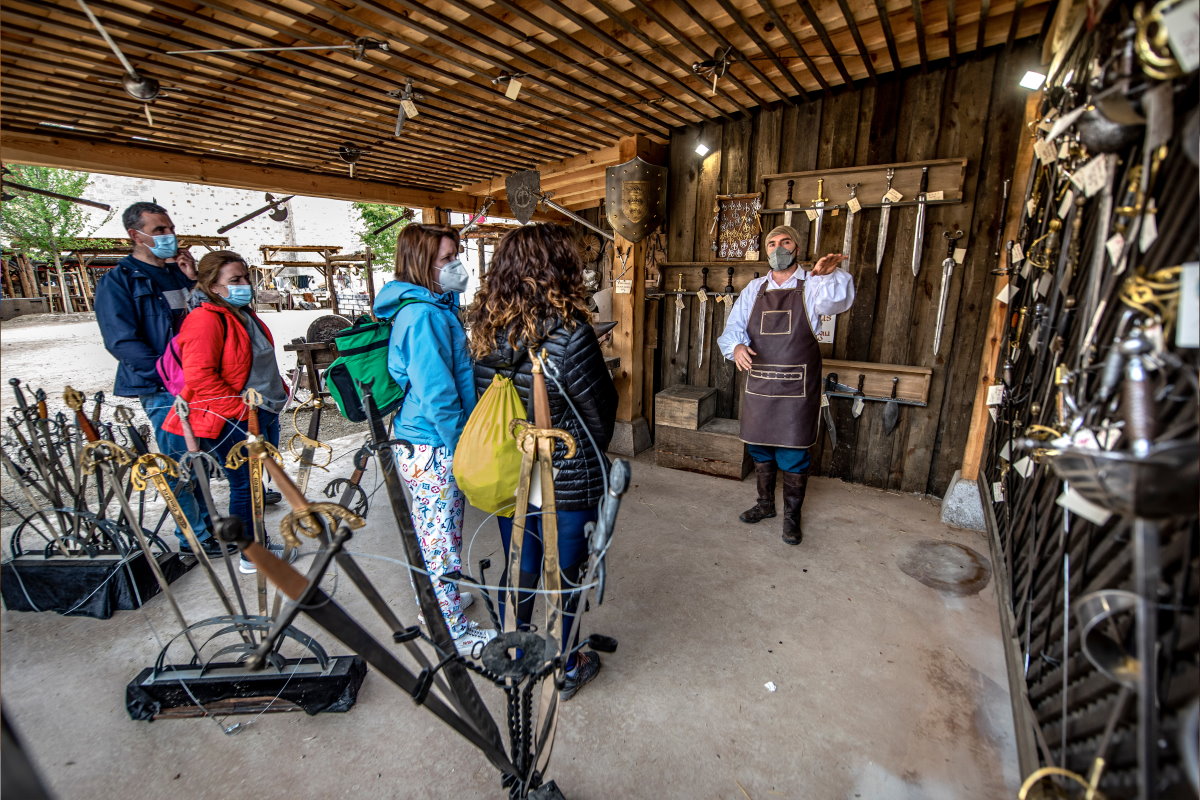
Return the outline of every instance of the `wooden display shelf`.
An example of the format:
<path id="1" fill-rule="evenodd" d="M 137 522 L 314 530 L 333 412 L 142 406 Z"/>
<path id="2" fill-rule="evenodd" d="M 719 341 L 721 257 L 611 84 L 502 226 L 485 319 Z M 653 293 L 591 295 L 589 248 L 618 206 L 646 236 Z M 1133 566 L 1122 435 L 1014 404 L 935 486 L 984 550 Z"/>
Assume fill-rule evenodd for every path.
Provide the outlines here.
<path id="1" fill-rule="evenodd" d="M 788 180 L 794 181 L 793 202 L 801 207 L 794 210 L 793 222 L 808 223 L 802 208 L 810 206 L 817 195 L 818 179 L 824 179 L 824 194 L 828 199 L 827 208 L 844 205 L 848 197 L 847 184 L 858 183 L 857 197 L 864 206 L 872 206 L 879 203 L 887 188 L 886 172 L 890 168 L 895 169 L 892 187 L 903 195 L 902 204 L 916 200 L 919 191 L 922 169 L 928 166 L 928 192 L 943 191 L 943 202 L 962 202 L 967 158 L 950 158 L 922 161 L 871 165 L 833 169 L 764 175 L 764 214 L 779 213 L 786 203 Z"/>

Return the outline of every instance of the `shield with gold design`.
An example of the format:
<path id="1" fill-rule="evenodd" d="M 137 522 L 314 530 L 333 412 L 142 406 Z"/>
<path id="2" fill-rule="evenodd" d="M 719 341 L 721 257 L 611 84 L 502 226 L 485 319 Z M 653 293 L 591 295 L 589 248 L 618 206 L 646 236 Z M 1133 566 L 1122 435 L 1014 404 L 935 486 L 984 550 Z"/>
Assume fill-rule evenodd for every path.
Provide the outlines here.
<path id="1" fill-rule="evenodd" d="M 606 214 L 609 224 L 616 233 L 631 242 L 638 242 L 645 238 L 665 221 L 666 189 L 667 168 L 650 164 L 638 156 L 629 161 L 606 169 Z"/>

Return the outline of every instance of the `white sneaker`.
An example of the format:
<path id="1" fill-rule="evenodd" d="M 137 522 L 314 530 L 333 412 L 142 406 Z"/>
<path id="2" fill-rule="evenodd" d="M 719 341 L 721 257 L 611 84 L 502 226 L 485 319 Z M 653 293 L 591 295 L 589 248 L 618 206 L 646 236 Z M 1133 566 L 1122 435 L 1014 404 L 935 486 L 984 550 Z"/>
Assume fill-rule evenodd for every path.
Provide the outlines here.
<path id="1" fill-rule="evenodd" d="M 256 574 L 257 569 L 254 563 L 242 556 L 239 562 L 239 573 L 249 575 Z M 282 559 L 285 548 L 283 544 L 269 544 L 268 549 L 272 555 Z M 291 563 L 295 561 L 299 554 L 299 549 L 293 549 L 290 553 L 287 559 L 287 563 Z"/>
<path id="2" fill-rule="evenodd" d="M 463 635 L 455 640 L 455 645 L 460 655 L 466 657 L 477 658 L 483 646 L 496 637 L 498 632 L 494 629 L 485 629 L 480 627 L 474 622 L 469 622 L 467 630 Z"/>
<path id="3" fill-rule="evenodd" d="M 461 591 L 460 593 L 460 610 L 464 611 L 474 603 L 474 595 L 469 592 Z M 417 615 L 418 624 L 425 624 L 425 619 L 420 611 Z"/>

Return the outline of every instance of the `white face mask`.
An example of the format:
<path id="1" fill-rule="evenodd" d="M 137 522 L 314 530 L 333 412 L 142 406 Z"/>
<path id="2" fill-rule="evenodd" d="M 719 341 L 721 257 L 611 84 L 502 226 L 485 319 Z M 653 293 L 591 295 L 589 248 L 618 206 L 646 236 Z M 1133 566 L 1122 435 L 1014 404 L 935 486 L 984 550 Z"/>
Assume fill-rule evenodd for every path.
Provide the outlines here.
<path id="1" fill-rule="evenodd" d="M 439 284 L 442 291 L 459 293 L 464 292 L 467 287 L 469 275 L 465 266 L 460 259 L 454 259 L 441 267 L 439 273 Z"/>

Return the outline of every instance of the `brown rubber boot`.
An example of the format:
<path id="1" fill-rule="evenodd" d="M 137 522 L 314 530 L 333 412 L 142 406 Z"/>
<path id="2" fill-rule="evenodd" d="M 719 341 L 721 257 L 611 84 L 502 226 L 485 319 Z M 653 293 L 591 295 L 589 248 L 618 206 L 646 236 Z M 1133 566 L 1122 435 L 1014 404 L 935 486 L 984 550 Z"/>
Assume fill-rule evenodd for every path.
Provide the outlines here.
<path id="1" fill-rule="evenodd" d="M 776 517 L 775 497 L 776 481 L 776 465 L 774 461 L 767 462 L 754 462 L 757 484 L 758 500 L 755 506 L 742 513 L 739 517 L 741 521 L 751 524 L 757 523 L 764 519 Z"/>
<path id="2" fill-rule="evenodd" d="M 797 545 L 801 543 L 803 536 L 801 525 L 801 512 L 805 496 L 808 477 L 807 473 L 795 473 L 783 472 L 783 495 L 784 501 L 783 524 L 783 542 L 790 545 Z"/>

